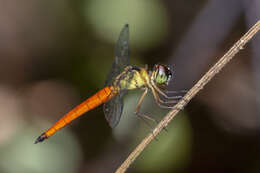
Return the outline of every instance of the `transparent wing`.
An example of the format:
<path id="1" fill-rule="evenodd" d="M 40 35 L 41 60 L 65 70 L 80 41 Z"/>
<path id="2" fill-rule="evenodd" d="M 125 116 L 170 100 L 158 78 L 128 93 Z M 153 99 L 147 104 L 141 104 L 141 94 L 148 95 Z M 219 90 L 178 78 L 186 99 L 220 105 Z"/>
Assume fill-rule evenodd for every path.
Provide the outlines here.
<path id="1" fill-rule="evenodd" d="M 106 80 L 105 85 L 106 86 L 107 86 L 111 85 L 115 77 L 121 73 L 124 69 L 125 67 L 129 65 L 129 28 L 128 24 L 126 24 L 121 31 L 117 42 L 115 48 L 115 59 L 113 63 L 109 73 Z"/>
<path id="2" fill-rule="evenodd" d="M 115 96 L 115 97 L 104 104 L 103 108 L 106 119 L 111 127 L 113 128 L 119 123 L 121 116 L 123 108 L 123 97 L 126 93 L 126 91 L 121 91 L 119 95 Z"/>

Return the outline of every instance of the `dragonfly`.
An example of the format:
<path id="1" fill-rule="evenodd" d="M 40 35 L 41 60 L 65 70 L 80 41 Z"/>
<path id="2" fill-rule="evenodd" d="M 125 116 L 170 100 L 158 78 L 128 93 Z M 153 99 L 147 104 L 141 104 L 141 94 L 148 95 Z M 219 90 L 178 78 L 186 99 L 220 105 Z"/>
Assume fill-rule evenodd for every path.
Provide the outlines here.
<path id="1" fill-rule="evenodd" d="M 121 31 L 115 47 L 115 58 L 105 83 L 105 87 L 83 102 L 67 113 L 52 126 L 48 130 L 43 133 L 35 140 L 35 144 L 41 142 L 55 134 L 59 130 L 67 125 L 73 120 L 77 118 L 87 112 L 103 104 L 103 109 L 106 119 L 111 127 L 113 128 L 119 123 L 121 116 L 123 108 L 123 98 L 129 90 L 139 89 L 143 89 L 144 91 L 139 100 L 136 109 L 135 114 L 139 117 L 143 119 L 148 119 L 154 121 L 156 120 L 146 115 L 140 113 L 141 105 L 145 97 L 149 91 L 151 91 L 158 106 L 162 108 L 172 108 L 177 101 L 183 97 L 176 95 L 172 96 L 168 95 L 172 93 L 178 93 L 175 91 L 168 91 L 164 89 L 169 83 L 172 78 L 173 73 L 171 69 L 167 65 L 159 64 L 155 64 L 152 70 L 148 70 L 148 66 L 147 65 L 143 68 L 135 66 L 129 64 L 130 59 L 129 56 L 129 26 L 130 25 L 126 24 Z"/>

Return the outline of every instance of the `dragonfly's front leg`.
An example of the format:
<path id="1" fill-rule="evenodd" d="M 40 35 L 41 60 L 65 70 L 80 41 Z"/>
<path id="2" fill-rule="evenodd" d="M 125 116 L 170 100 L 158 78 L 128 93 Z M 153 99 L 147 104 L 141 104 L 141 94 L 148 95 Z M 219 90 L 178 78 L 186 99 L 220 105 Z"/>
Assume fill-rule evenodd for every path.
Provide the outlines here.
<path id="1" fill-rule="evenodd" d="M 169 109 L 171 109 L 175 106 L 163 105 L 165 104 L 176 103 L 179 101 L 174 100 L 166 102 L 162 100 L 161 100 L 156 91 L 154 88 L 151 88 L 153 95 L 158 106 L 162 108 Z"/>
<path id="2" fill-rule="evenodd" d="M 178 94 L 179 93 L 186 93 L 187 91 L 186 90 L 176 91 L 162 91 L 159 87 L 155 86 L 157 85 L 153 83 L 153 86 L 156 91 L 163 96 L 168 100 L 172 99 L 177 100 L 182 98 L 184 96 L 179 95 L 175 96 L 169 96 L 165 93 L 171 94 L 172 93 Z"/>
<path id="3" fill-rule="evenodd" d="M 165 105 L 162 104 L 166 104 L 170 102 L 163 102 L 160 98 L 156 92 L 157 91 L 153 88 L 151 88 L 152 90 L 152 92 L 154 96 L 156 102 L 159 107 L 164 108 L 173 109 L 177 109 L 181 110 L 183 108 L 180 108 L 175 105 L 171 106 Z"/>

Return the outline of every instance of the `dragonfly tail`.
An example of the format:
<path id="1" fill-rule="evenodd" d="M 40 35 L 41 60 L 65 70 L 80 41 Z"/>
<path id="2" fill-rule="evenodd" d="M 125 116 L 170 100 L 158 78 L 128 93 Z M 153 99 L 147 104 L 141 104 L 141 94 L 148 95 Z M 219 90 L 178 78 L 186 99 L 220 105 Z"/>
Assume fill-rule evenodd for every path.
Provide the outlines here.
<path id="1" fill-rule="evenodd" d="M 38 137 L 35 141 L 34 144 L 36 144 L 40 142 L 42 142 L 49 137 L 46 135 L 44 134 L 46 133 L 44 133 Z"/>
<path id="2" fill-rule="evenodd" d="M 68 113 L 65 115 L 50 128 L 45 132 L 40 135 L 35 141 L 34 143 L 36 144 L 43 141 L 48 138 L 54 134 L 59 130 L 68 124 L 73 120 L 87 112 L 92 109 L 93 109 L 98 106 L 114 97 L 117 94 L 114 92 L 112 92 L 113 88 L 112 86 L 108 86 L 98 92 L 94 95 L 73 109 Z"/>

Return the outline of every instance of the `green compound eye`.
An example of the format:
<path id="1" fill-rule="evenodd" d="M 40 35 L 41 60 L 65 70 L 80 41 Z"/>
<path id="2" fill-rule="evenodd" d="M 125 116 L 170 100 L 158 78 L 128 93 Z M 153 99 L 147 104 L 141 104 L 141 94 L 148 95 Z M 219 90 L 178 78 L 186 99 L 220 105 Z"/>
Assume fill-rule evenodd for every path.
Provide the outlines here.
<path id="1" fill-rule="evenodd" d="M 156 78 L 156 83 L 161 84 L 163 84 L 167 82 L 167 76 L 164 74 L 158 74 Z"/>
<path id="2" fill-rule="evenodd" d="M 154 67 L 154 69 L 156 73 L 155 79 L 155 83 L 159 85 L 168 85 L 169 81 L 170 81 L 172 76 L 172 72 L 171 72 L 170 68 L 164 65 L 156 64 Z"/>

